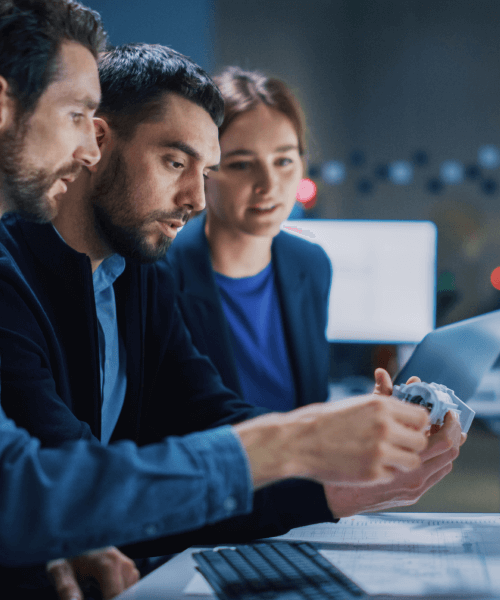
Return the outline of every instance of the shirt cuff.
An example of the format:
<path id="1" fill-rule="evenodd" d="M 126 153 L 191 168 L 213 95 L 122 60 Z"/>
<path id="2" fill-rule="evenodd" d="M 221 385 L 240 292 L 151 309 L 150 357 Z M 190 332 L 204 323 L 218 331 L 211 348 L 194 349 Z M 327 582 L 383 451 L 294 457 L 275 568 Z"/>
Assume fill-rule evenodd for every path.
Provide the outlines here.
<path id="1" fill-rule="evenodd" d="M 231 517 L 251 512 L 253 503 L 253 484 L 247 456 L 239 438 L 231 426 L 224 426 L 198 434 L 190 436 L 190 449 L 203 462 L 207 475 L 207 504 L 206 523 L 210 524 Z"/>

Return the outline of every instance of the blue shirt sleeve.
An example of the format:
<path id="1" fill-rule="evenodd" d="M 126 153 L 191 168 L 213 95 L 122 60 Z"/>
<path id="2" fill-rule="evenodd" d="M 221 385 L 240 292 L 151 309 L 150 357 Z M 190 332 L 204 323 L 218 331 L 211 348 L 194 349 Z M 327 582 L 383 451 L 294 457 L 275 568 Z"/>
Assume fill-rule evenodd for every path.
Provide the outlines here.
<path id="1" fill-rule="evenodd" d="M 252 508 L 252 487 L 246 455 L 237 436 L 229 426 L 181 437 L 170 437 L 161 443 L 138 448 L 131 442 L 119 442 L 105 447 L 95 442 L 81 441 L 69 443 L 58 449 L 41 449 L 38 441 L 8 419 L 0 406 L 0 555 L 0 565 L 15 566 L 42 563 L 53 558 L 75 555 L 90 549 L 110 545 L 121 545 L 192 530 L 230 517 L 249 513 Z"/>

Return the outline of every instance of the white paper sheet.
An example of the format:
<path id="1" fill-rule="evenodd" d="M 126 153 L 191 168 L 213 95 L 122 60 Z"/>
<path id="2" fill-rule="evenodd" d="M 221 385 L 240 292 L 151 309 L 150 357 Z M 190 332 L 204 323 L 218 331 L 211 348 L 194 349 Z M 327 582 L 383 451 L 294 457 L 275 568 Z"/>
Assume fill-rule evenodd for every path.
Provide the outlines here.
<path id="1" fill-rule="evenodd" d="M 339 568 L 371 594 L 402 596 L 445 594 L 452 597 L 460 595 L 478 596 L 489 593 L 500 593 L 500 515 L 400 513 L 380 513 L 343 519 L 337 524 L 327 523 L 293 530 L 280 539 L 320 542 L 324 545 L 321 552 Z"/>

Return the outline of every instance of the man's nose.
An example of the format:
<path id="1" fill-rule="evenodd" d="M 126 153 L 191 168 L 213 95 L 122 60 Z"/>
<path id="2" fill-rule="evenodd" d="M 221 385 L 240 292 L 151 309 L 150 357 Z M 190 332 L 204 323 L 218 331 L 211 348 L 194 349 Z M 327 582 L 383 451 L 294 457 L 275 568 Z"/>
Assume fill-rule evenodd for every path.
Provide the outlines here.
<path id="1" fill-rule="evenodd" d="M 97 143 L 95 130 L 93 120 L 90 119 L 85 130 L 82 134 L 83 137 L 80 144 L 77 148 L 74 154 L 74 159 L 84 166 L 91 166 L 96 164 L 100 160 L 101 156 L 100 150 Z"/>
<path id="2" fill-rule="evenodd" d="M 188 208 L 192 211 L 202 211 L 205 207 L 205 179 L 202 174 L 201 176 L 195 175 L 186 182 L 184 192 L 178 196 L 178 204 Z"/>

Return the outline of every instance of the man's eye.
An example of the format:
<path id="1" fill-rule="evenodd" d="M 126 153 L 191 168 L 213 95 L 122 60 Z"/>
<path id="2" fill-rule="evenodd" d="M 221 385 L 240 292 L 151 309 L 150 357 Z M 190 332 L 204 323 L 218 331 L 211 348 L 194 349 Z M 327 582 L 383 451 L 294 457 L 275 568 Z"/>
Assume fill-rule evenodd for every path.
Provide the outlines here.
<path id="1" fill-rule="evenodd" d="M 293 162 L 292 159 L 286 157 L 284 158 L 279 158 L 277 162 L 278 166 L 286 166 L 292 163 Z"/>
<path id="2" fill-rule="evenodd" d="M 163 160 L 165 160 L 165 163 L 171 166 L 175 169 L 181 169 L 185 166 L 184 165 L 183 163 L 173 159 L 169 157 L 167 157 Z"/>
<path id="3" fill-rule="evenodd" d="M 79 123 L 83 120 L 84 116 L 82 113 L 71 113 L 71 117 L 74 123 L 78 124 Z"/>

